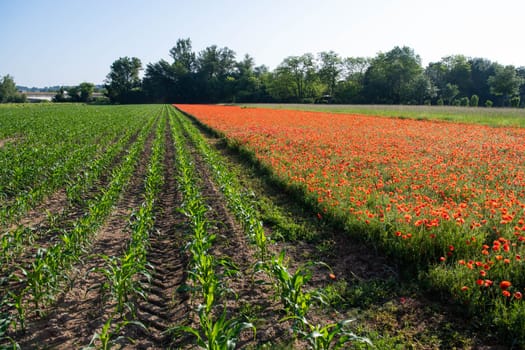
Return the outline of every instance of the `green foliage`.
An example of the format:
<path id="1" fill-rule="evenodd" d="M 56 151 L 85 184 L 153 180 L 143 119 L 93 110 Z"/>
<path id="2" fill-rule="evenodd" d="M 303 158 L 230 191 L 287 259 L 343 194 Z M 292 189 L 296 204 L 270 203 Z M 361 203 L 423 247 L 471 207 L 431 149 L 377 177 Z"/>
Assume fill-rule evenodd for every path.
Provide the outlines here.
<path id="1" fill-rule="evenodd" d="M 314 325 L 304 322 L 307 327 L 307 331 L 299 331 L 303 338 L 308 341 L 312 350 L 326 350 L 333 349 L 333 350 L 345 348 L 345 344 L 349 342 L 356 343 L 363 343 L 373 347 L 373 345 L 369 339 L 362 337 L 360 337 L 345 328 L 349 325 L 353 320 L 344 320 L 337 323 L 331 323 L 323 326 L 319 325 Z"/>
<path id="2" fill-rule="evenodd" d="M 469 103 L 470 107 L 478 107 L 479 101 L 479 97 L 475 94 L 471 96 L 470 101 Z"/>
<path id="3" fill-rule="evenodd" d="M 516 108 L 518 108 L 520 106 L 520 102 L 521 100 L 519 96 L 515 96 L 510 99 L 510 103 L 511 107 Z"/>
<path id="4" fill-rule="evenodd" d="M 423 73 L 423 69 L 421 66 L 421 59 L 410 47 L 396 47 L 387 53 L 380 53 L 371 61 L 370 66 L 365 73 L 364 80 L 363 92 L 368 101 L 375 103 L 397 104 L 410 102 L 414 99 L 416 94 L 420 94 L 417 98 L 422 101 L 428 96 L 429 92 L 424 90 L 420 93 L 421 84 L 415 83 L 419 81 L 426 86 L 425 77 L 422 77 Z"/>
<path id="5" fill-rule="evenodd" d="M 495 96 L 502 96 L 505 104 L 510 96 L 518 95 L 520 86 L 523 82 L 521 77 L 517 73 L 515 67 L 510 65 L 506 66 L 496 65 L 495 68 L 494 74 L 489 77 L 488 82 L 490 86 L 490 92 Z"/>
<path id="6" fill-rule="evenodd" d="M 499 106 L 507 106 L 509 96 L 518 95 L 523 99 L 525 92 L 522 88 L 525 74 L 512 66 L 503 66 L 483 58 L 470 58 L 463 55 L 448 56 L 423 68 L 420 57 L 409 47 L 396 47 L 385 53 L 379 53 L 374 57 L 341 57 L 333 51 L 323 51 L 315 55 L 311 53 L 286 57 L 271 73 L 266 66 L 256 66 L 253 58 L 247 55 L 236 62 L 235 52 L 227 47 L 220 48 L 213 44 L 196 54 L 192 49 L 191 39 L 177 39 L 176 45 L 169 50 L 171 62 L 164 60 L 148 64 L 142 82 L 135 80 L 134 65 L 138 59 L 125 57 L 114 62 L 107 80 L 108 96 L 113 103 L 140 103 L 145 101 L 159 103 L 203 103 L 274 102 L 297 103 L 344 103 L 425 104 L 428 100 L 439 105 L 439 99 L 452 106 L 456 97 L 477 95 L 482 102 L 490 98 Z M 132 69 L 134 84 L 125 84 L 119 76 L 126 76 L 121 72 Z"/>
<path id="7" fill-rule="evenodd" d="M 0 81 L 0 103 L 12 102 L 17 103 L 26 102 L 26 96 L 18 92 L 16 85 L 13 78 L 9 75 L 5 75 Z"/>
<path id="8" fill-rule="evenodd" d="M 60 142 L 53 138 L 38 138 L 47 134 L 41 130 L 33 130 L 37 135 L 25 134 L 27 145 L 32 149 L 40 147 L 45 148 L 41 142 L 55 143 L 61 146 L 69 145 L 79 151 L 72 151 L 67 148 L 58 148 L 63 158 L 59 157 L 44 166 L 51 167 L 53 176 L 45 177 L 43 182 L 33 188 L 41 187 L 41 193 L 50 193 L 60 186 L 64 186 L 72 179 L 72 186 L 84 187 L 81 183 L 91 177 L 81 175 L 82 171 L 87 171 L 88 167 L 84 168 L 86 160 L 104 159 L 102 150 L 118 151 L 126 141 L 126 134 L 137 133 L 136 141 L 130 145 L 128 153 L 109 175 L 107 187 L 98 196 L 84 201 L 87 211 L 84 216 L 74 220 L 64 229 L 60 229 L 61 214 L 48 213 L 47 219 L 51 229 L 57 231 L 57 237 L 46 249 L 35 246 L 37 254 L 30 264 L 18 267 L 19 272 L 11 275 L 20 282 L 23 288 L 14 290 L 9 294 L 6 302 L 13 307 L 17 314 L 13 319 L 23 330 L 26 317 L 34 313 L 42 314 L 45 307 L 52 303 L 68 281 L 70 268 L 84 255 L 92 240 L 93 235 L 103 223 L 112 210 L 122 191 L 132 175 L 154 119 L 150 116 L 146 117 L 123 119 L 122 115 L 128 108 L 116 108 L 118 124 L 116 124 L 112 113 L 102 113 L 100 128 L 92 128 L 92 133 L 87 133 L 82 119 L 92 121 L 101 116 L 88 114 L 94 109 L 85 109 L 77 115 L 79 123 L 67 123 L 68 127 L 72 125 L 80 130 L 71 133 L 70 138 L 60 134 Z M 69 117 L 77 106 L 27 106 L 30 112 L 34 108 L 45 109 L 41 112 L 37 117 L 47 123 L 54 118 L 59 121 L 55 113 L 59 111 L 66 111 Z M 18 245 L 34 244 L 33 239 L 25 238 L 19 240 L 17 232 L 27 230 L 17 230 L 2 237 L 11 237 L 6 242 L 17 242 L 13 245 L 9 244 L 3 248 L 9 256 Z M 100 155 L 95 152 L 83 152 L 79 146 L 86 142 L 93 142 L 96 138 L 100 143 Z M 115 140 L 118 133 L 124 133 L 123 143 L 114 149 L 108 145 Z M 14 203 L 21 203 L 30 187 L 21 189 Z M 152 112 L 158 107 L 133 107 L 132 114 L 140 110 Z M 58 122 L 53 125 L 55 132 L 69 130 Z M 13 214 L 9 211 L 3 211 L 5 222 L 10 222 Z M 34 154 L 28 159 L 32 163 L 38 163 L 40 155 Z M 27 203 L 16 208 L 27 210 L 37 203 Z M 74 160 L 72 169 L 61 169 L 64 165 Z M 53 112 L 51 120 L 45 113 L 46 108 Z M 107 161 L 116 155 L 110 152 Z M 43 195 L 29 198 L 43 199 Z M 17 152 L 24 154 L 22 147 Z M 84 139 L 78 135 L 86 134 Z M 94 151 L 98 147 L 90 146 Z M 61 176 L 54 179 L 54 175 Z M 85 153 L 87 158 L 82 158 Z"/>
<path id="9" fill-rule="evenodd" d="M 112 102 L 123 103 L 139 102 L 141 81 L 139 76 L 139 72 L 142 68 L 142 64 L 139 58 L 122 57 L 112 63 L 109 73 L 106 78 L 106 87 L 108 96 Z"/>
<path id="10" fill-rule="evenodd" d="M 486 100 L 485 103 L 485 107 L 489 108 L 493 106 L 493 101 L 489 100 Z"/>

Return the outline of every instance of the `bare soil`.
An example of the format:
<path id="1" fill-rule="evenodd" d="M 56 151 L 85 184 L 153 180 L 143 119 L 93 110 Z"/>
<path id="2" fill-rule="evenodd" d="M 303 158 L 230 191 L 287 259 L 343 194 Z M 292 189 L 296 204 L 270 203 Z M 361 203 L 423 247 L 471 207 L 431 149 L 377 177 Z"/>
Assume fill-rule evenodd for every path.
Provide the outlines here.
<path id="1" fill-rule="evenodd" d="M 15 138 L 7 138 L 3 139 L 0 139 L 0 148 L 4 147 L 6 144 L 12 142 L 16 140 Z"/>
<path id="2" fill-rule="evenodd" d="M 89 254 L 84 257 L 82 264 L 75 266 L 70 277 L 70 289 L 60 296 L 55 304 L 46 311 L 46 316 L 41 318 L 34 315 L 29 319 L 27 331 L 23 334 L 19 333 L 12 337 L 18 342 L 22 349 L 29 348 L 40 348 L 69 349 L 80 348 L 89 344 L 95 332 L 99 330 L 106 320 L 113 306 L 104 295 L 101 288 L 104 281 L 104 276 L 95 270 L 104 266 L 104 261 L 101 256 L 120 256 L 124 249 L 129 238 L 128 219 L 133 209 L 138 207 L 142 201 L 143 186 L 147 164 L 151 154 L 151 147 L 154 135 L 151 131 L 138 164 L 129 184 L 124 188 L 123 193 L 114 210 L 94 239 Z"/>
<path id="3" fill-rule="evenodd" d="M 88 201 L 99 195 L 104 188 L 109 184 L 111 172 L 122 162 L 125 153 L 125 149 L 135 142 L 138 136 L 138 131 L 130 139 L 124 150 L 115 157 L 108 168 L 83 196 L 82 201 L 75 203 L 70 203 L 67 197 L 65 187 L 59 190 L 47 197 L 39 204 L 34 208 L 30 210 L 19 220 L 7 228 L 7 231 L 23 228 L 31 229 L 32 239 L 28 241 L 29 245 L 18 254 L 8 266 L 0 266 L 0 272 L 4 275 L 8 275 L 14 271 L 18 266 L 25 266 L 31 263 L 39 249 L 44 249 L 55 243 L 62 231 L 70 228 L 73 223 L 84 215 L 88 209 L 86 207 Z M 13 291 L 18 285 L 15 281 L 12 281 L 8 288 Z"/>

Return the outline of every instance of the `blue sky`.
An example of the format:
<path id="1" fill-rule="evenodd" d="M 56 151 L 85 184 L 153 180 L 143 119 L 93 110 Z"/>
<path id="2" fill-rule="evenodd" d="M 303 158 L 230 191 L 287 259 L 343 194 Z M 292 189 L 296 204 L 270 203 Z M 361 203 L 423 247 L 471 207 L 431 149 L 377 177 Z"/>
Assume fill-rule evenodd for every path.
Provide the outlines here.
<path id="1" fill-rule="evenodd" d="M 257 65 L 264 64 L 273 69 L 287 56 L 332 50 L 343 56 L 374 56 L 380 51 L 385 52 L 396 46 L 410 46 L 420 55 L 425 65 L 452 54 L 462 54 L 473 57 L 483 57 L 506 65 L 525 66 L 525 47 L 522 42 L 525 2 L 520 0 L 462 0 L 427 1 L 423 0 L 254 0 L 92 0 L 88 1 L 60 0 L 0 0 L 0 31 L 2 38 L 0 46 L 0 76 L 11 74 L 17 84 L 29 86 L 74 85 L 84 81 L 102 83 L 113 61 L 124 56 L 139 57 L 144 65 L 169 57 L 169 51 L 179 38 L 191 38 L 194 51 L 198 52 L 206 47 L 214 44 L 234 50 L 240 59 L 245 53 L 254 57 Z"/>

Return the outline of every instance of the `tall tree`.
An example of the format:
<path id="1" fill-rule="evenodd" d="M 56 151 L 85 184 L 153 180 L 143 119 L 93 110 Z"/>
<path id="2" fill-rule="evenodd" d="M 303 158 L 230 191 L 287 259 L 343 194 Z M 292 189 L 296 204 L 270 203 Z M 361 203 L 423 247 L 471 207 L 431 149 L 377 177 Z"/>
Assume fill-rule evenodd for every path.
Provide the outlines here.
<path id="1" fill-rule="evenodd" d="M 472 93 L 471 68 L 470 62 L 468 60 L 464 55 L 455 55 L 451 56 L 443 57 L 442 62 L 446 69 L 446 82 L 457 86 L 459 90 L 459 96 L 470 96 Z"/>
<path id="2" fill-rule="evenodd" d="M 243 59 L 235 64 L 235 70 L 234 74 L 235 82 L 235 91 L 234 95 L 237 102 L 246 102 L 251 101 L 255 99 L 255 93 L 258 85 L 257 78 L 254 71 L 255 63 L 254 58 L 246 54 Z"/>
<path id="3" fill-rule="evenodd" d="M 491 75 L 494 75 L 495 69 L 496 64 L 487 59 L 481 58 L 473 58 L 469 60 L 471 68 L 472 94 L 478 96 L 481 104 L 485 104 L 485 101 L 493 98 L 490 91 L 490 87 L 488 83 L 488 80 Z"/>
<path id="4" fill-rule="evenodd" d="M 490 90 L 493 95 L 502 97 L 501 105 L 507 106 L 510 97 L 519 95 L 519 89 L 522 83 L 523 83 L 521 77 L 517 73 L 517 71 L 515 67 L 511 65 L 503 66 L 498 64 L 495 68 L 495 74 L 489 77 L 488 82 L 490 86 Z"/>
<path id="5" fill-rule="evenodd" d="M 16 84 L 12 76 L 6 75 L 0 80 L 0 103 L 11 102 L 26 102 L 26 95 L 19 93 L 16 87 Z"/>
<path id="6" fill-rule="evenodd" d="M 93 93 L 95 88 L 95 84 L 87 82 L 83 82 L 78 86 L 79 88 L 79 93 L 80 91 L 79 100 L 82 102 L 89 102 L 92 98 Z"/>
<path id="7" fill-rule="evenodd" d="M 341 75 L 342 69 L 342 60 L 338 54 L 333 51 L 323 52 L 319 53 L 319 60 L 320 66 L 318 72 L 320 80 L 327 86 L 327 92 L 330 96 L 334 95 L 335 88 L 338 81 Z"/>
<path id="8" fill-rule="evenodd" d="M 422 74 L 423 70 L 420 57 L 414 53 L 413 49 L 406 47 L 397 47 L 386 53 L 380 53 L 371 61 L 370 65 L 365 74 L 364 81 L 364 93 L 369 102 L 397 104 L 410 102 L 413 92 L 414 85 L 411 83 Z"/>
<path id="9" fill-rule="evenodd" d="M 215 45 L 206 48 L 200 52 L 197 58 L 198 92 L 202 101 L 209 101 L 213 102 L 226 101 L 231 101 L 233 97 L 233 87 L 235 83 L 234 75 L 235 65 L 235 52 L 227 47 L 219 48 Z"/>
<path id="10" fill-rule="evenodd" d="M 107 75 L 105 87 L 106 87 L 108 96 L 112 102 L 126 103 L 137 102 L 140 100 L 140 94 L 141 80 L 139 76 L 139 73 L 142 68 L 142 65 L 140 59 L 135 57 L 121 57 L 111 65 L 110 73 Z"/>
<path id="11" fill-rule="evenodd" d="M 196 65 L 196 54 L 192 50 L 192 45 L 191 41 L 188 37 L 187 39 L 179 39 L 174 47 L 170 51 L 170 55 L 173 59 L 173 63 L 174 67 L 178 74 L 186 74 L 194 72 Z"/>
<path id="12" fill-rule="evenodd" d="M 291 102 L 302 102 L 306 100 L 313 100 L 321 95 L 321 88 L 314 57 L 311 53 L 307 53 L 300 56 L 292 56 L 285 58 L 281 64 L 276 68 L 274 76 L 274 86 L 273 91 L 280 91 L 283 98 L 282 92 L 287 91 L 290 93 L 287 99 Z M 282 84 L 290 85 L 284 90 Z M 278 89 L 274 88 L 279 85 Z"/>
<path id="13" fill-rule="evenodd" d="M 187 102 L 182 97 L 184 90 L 178 86 L 178 82 L 174 67 L 168 62 L 164 60 L 160 60 L 159 62 L 147 64 L 143 80 L 143 89 L 145 94 L 150 102 L 160 103 L 179 102 Z"/>

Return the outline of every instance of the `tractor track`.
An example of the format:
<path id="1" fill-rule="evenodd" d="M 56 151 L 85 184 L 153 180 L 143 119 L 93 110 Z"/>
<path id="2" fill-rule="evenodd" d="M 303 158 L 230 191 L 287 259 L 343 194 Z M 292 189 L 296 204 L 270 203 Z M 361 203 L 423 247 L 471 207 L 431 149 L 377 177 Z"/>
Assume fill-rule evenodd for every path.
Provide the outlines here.
<path id="1" fill-rule="evenodd" d="M 171 326 L 186 324 L 189 312 L 188 293 L 178 291 L 178 287 L 185 284 L 186 277 L 187 260 L 186 256 L 182 251 L 184 239 L 183 235 L 186 228 L 187 218 L 176 210 L 182 204 L 182 194 L 178 191 L 174 158 L 175 150 L 168 121 L 165 133 L 164 184 L 160 196 L 157 200 L 157 211 L 154 231 L 150 236 L 150 245 L 147 255 L 147 261 L 153 267 L 150 281 L 143 281 L 149 284 L 146 299 L 137 299 L 137 318 L 147 329 L 132 326 L 127 330 L 125 335 L 133 340 L 132 344 L 126 344 L 123 348 L 144 349 L 164 349 L 172 346 L 172 340 L 168 330 Z"/>

